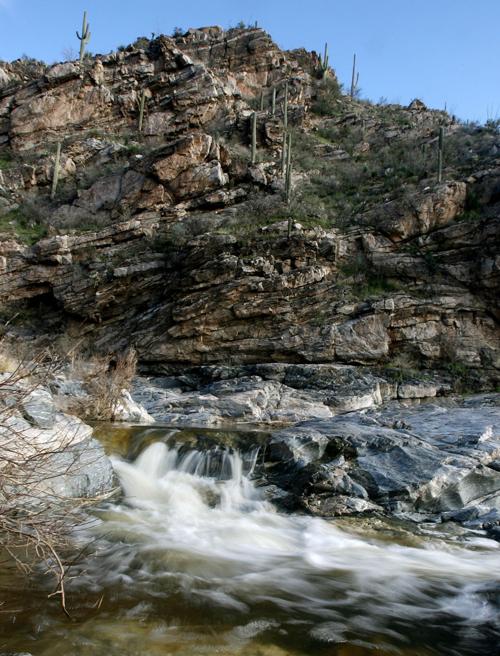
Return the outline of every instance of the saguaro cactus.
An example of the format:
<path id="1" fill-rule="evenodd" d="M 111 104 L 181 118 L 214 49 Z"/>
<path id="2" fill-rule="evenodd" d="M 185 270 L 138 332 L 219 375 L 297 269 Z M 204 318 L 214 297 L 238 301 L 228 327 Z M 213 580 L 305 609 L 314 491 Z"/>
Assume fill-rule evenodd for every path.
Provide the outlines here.
<path id="1" fill-rule="evenodd" d="M 82 28 L 82 34 L 80 35 L 77 30 L 76 33 L 77 37 L 80 41 L 80 51 L 79 60 L 81 64 L 83 60 L 85 53 L 86 46 L 89 41 L 91 36 L 90 27 L 87 21 L 87 12 L 84 10 Z"/>
<path id="2" fill-rule="evenodd" d="M 282 143 L 281 162 L 282 176 L 285 180 L 286 177 L 287 147 L 287 130 L 283 128 Z"/>
<path id="3" fill-rule="evenodd" d="M 444 136 L 444 127 L 439 127 L 438 150 L 438 183 L 442 183 L 443 162 L 443 158 Z"/>
<path id="4" fill-rule="evenodd" d="M 62 146 L 62 142 L 58 142 L 57 145 L 54 165 L 53 172 L 51 192 L 50 197 L 52 201 L 55 197 L 59 178 L 60 166 L 60 158 Z"/>
<path id="5" fill-rule="evenodd" d="M 359 78 L 359 72 L 356 71 L 356 54 L 354 54 L 353 59 L 352 76 L 351 81 L 350 98 L 354 98 L 357 90 Z"/>
<path id="6" fill-rule="evenodd" d="M 141 132 L 142 134 L 145 103 L 146 93 L 143 89 L 140 98 L 138 102 L 139 110 L 139 119 L 138 128 L 140 134 Z"/>
<path id="7" fill-rule="evenodd" d="M 285 130 L 287 129 L 288 125 L 288 81 L 285 82 L 284 93 L 283 118 L 283 126 Z"/>
<path id="8" fill-rule="evenodd" d="M 276 87 L 273 87 L 272 94 L 272 115 L 274 118 L 276 111 Z"/>
<path id="9" fill-rule="evenodd" d="M 287 162 L 286 167 L 285 190 L 285 196 L 287 205 L 290 206 L 291 197 L 292 177 L 292 160 L 291 156 L 292 150 L 292 136 L 289 132 L 287 142 Z M 293 220 L 291 214 L 289 214 L 288 221 L 288 229 L 287 231 L 289 240 L 291 237 Z"/>
<path id="10" fill-rule="evenodd" d="M 252 122 L 251 126 L 252 130 L 251 143 L 251 163 L 253 166 L 256 162 L 256 155 L 257 147 L 256 143 L 257 129 L 257 113 L 254 111 L 252 115 Z"/>
<path id="11" fill-rule="evenodd" d="M 287 145 L 286 164 L 285 192 L 287 204 L 291 203 L 290 202 L 291 196 L 291 186 L 292 162 L 291 158 L 292 144 L 292 137 L 291 133 L 288 133 Z"/>
<path id="12" fill-rule="evenodd" d="M 329 66 L 328 43 L 325 43 L 324 53 L 323 58 L 319 57 L 320 63 L 320 69 L 323 79 L 326 75 L 326 73 L 329 67 Z"/>

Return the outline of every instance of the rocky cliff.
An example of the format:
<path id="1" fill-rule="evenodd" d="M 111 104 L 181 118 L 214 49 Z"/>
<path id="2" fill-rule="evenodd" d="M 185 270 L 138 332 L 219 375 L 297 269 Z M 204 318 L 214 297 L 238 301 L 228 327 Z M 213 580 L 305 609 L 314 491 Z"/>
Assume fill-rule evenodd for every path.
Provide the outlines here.
<path id="1" fill-rule="evenodd" d="M 332 70 L 322 77 L 316 53 L 281 51 L 260 28 L 224 30 L 216 27 L 193 30 L 174 38 L 141 39 L 117 53 L 49 66 L 23 61 L 0 65 L 0 295 L 3 317 L 11 337 L 76 340 L 105 353 L 135 346 L 144 371 L 175 374 L 187 366 L 210 365 L 210 379 L 221 377 L 215 365 L 249 366 L 267 363 L 360 366 L 399 383 L 437 374 L 448 390 L 458 380 L 472 388 L 498 385 L 500 336 L 499 327 L 500 136 L 496 122 L 483 126 L 461 124 L 445 112 L 431 111 L 417 100 L 407 107 L 373 104 L 342 95 Z M 285 100 L 293 151 L 290 201 L 284 201 L 282 152 Z M 444 173 L 437 182 L 437 140 L 440 127 L 445 129 Z M 58 186 L 51 195 L 57 142 L 62 143 Z M 256 162 L 251 163 L 252 113 L 256 112 Z"/>

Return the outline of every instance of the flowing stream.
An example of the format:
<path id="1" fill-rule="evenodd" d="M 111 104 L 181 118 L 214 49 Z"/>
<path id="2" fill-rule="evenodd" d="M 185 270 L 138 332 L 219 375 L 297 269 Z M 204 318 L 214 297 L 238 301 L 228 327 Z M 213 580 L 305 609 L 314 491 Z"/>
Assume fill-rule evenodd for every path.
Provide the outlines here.
<path id="1" fill-rule="evenodd" d="M 10 647 L 45 656 L 52 653 L 124 655 L 149 654 L 254 654 L 282 656 L 286 654 L 360 655 L 365 654 L 497 654 L 500 632 L 500 551 L 497 543 L 478 535 L 447 534 L 430 529 L 418 536 L 379 539 L 373 531 L 354 532 L 355 524 L 278 513 L 251 480 L 259 449 L 241 453 L 223 446 L 201 451 L 157 442 L 148 445 L 132 463 L 114 456 L 113 463 L 124 492 L 123 499 L 100 510 L 98 518 L 77 537 L 83 543 L 92 545 L 71 587 L 71 594 L 85 598 L 73 621 L 42 616 L 38 625 L 20 615 L 20 630 L 26 632 L 25 640 L 13 640 Z M 68 650 L 51 651 L 55 642 L 65 641 Z"/>

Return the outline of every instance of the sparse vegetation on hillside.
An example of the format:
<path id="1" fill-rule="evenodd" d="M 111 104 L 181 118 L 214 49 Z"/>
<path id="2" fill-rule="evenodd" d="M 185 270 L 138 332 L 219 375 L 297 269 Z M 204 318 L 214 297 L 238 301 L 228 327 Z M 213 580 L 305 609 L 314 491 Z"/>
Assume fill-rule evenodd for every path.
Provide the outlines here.
<path id="1" fill-rule="evenodd" d="M 47 226 L 33 218 L 27 217 L 21 208 L 9 210 L 5 215 L 0 215 L 0 233 L 11 238 L 16 238 L 25 243 L 31 245 L 35 243 L 45 235 L 47 231 Z"/>

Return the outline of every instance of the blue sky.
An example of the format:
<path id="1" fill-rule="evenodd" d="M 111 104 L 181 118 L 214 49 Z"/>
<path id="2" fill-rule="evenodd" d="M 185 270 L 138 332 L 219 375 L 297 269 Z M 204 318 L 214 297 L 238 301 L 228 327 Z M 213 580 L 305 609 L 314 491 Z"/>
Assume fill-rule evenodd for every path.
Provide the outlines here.
<path id="1" fill-rule="evenodd" d="M 92 52 L 106 52 L 133 41 L 137 36 L 171 32 L 175 25 L 184 28 L 211 25 L 231 26 L 242 20 L 248 23 L 256 21 L 269 32 L 281 47 L 322 50 L 325 42 L 329 43 L 331 63 L 343 83 L 349 85 L 353 52 L 357 54 L 362 95 L 376 101 L 381 98 L 405 104 L 417 96 L 432 107 L 445 108 L 463 119 L 484 121 L 489 118 L 500 118 L 500 0 L 314 0 L 248 0 L 244 2 L 221 0 L 173 2 L 169 0 L 0 0 L 0 59 L 11 60 L 25 54 L 50 62 L 62 60 L 70 47 L 77 53 L 79 45 L 74 30 L 80 29 L 83 10 L 88 10 L 92 36 L 89 48 Z"/>

